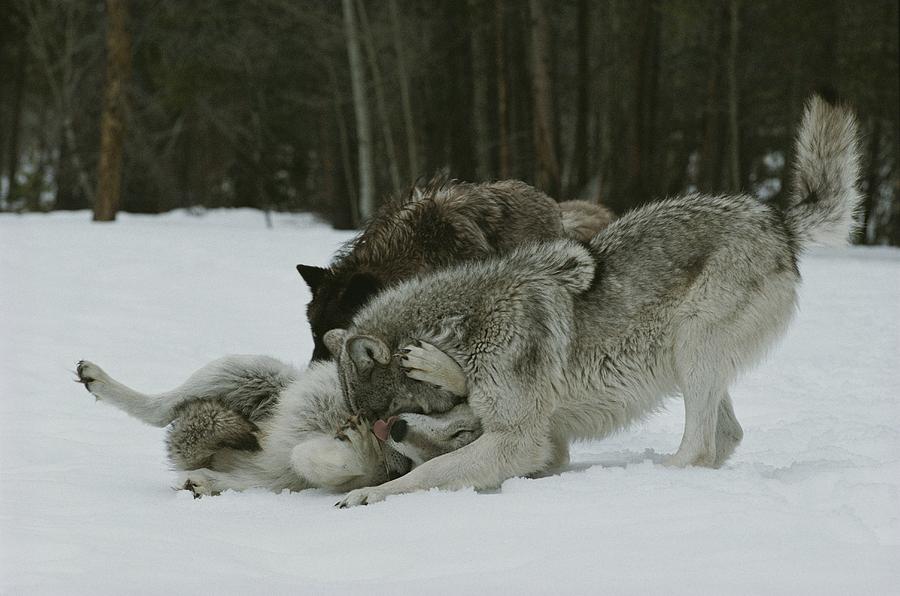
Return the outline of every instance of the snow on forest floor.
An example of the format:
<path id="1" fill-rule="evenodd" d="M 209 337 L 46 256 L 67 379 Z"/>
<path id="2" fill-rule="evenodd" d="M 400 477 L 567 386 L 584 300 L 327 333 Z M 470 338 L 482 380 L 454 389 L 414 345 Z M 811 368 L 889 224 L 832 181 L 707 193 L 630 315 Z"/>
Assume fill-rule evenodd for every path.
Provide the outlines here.
<path id="1" fill-rule="evenodd" d="M 176 476 L 165 465 L 162 429 L 151 428 L 93 399 L 72 380 L 75 361 L 88 357 L 126 383 L 148 392 L 172 388 L 209 360 L 230 353 L 264 353 L 302 366 L 312 350 L 303 310 L 309 294 L 293 267 L 298 262 L 323 265 L 348 234 L 334 231 L 310 217 L 276 215 L 274 229 L 266 229 L 262 215 L 252 211 L 216 211 L 199 218 L 179 212 L 158 216 L 122 216 L 115 225 L 90 224 L 88 212 L 0 217 L 0 594 L 306 593 L 572 594 L 900 594 L 900 250 L 852 248 L 811 253 L 800 265 L 805 279 L 797 319 L 770 359 L 737 383 L 731 392 L 746 439 L 724 469 L 669 469 L 655 462 L 679 445 L 683 416 L 680 402 L 641 425 L 607 440 L 575 445 L 571 469 L 552 478 L 508 480 L 498 492 L 421 493 L 390 498 L 385 503 L 349 510 L 333 509 L 336 496 L 317 491 L 277 494 L 255 491 L 198 499 L 169 488 Z"/>

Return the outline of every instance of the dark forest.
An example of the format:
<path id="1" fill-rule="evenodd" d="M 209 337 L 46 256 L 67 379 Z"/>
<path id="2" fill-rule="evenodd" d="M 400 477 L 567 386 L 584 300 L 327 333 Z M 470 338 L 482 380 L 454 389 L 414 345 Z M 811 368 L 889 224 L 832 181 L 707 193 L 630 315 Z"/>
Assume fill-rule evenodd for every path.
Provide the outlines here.
<path id="1" fill-rule="evenodd" d="M 864 226 L 857 241 L 868 244 L 900 244 L 898 5 L 897 0 L 672 0 L 456 0 L 268 0 L 124 1 L 14 0 L 3 8 L 0 37 L 0 209 L 10 212 L 93 209 L 95 219 L 114 219 L 116 211 L 155 213 L 177 208 L 256 207 L 264 210 L 317 211 L 339 228 L 356 228 L 384 198 L 437 174 L 465 180 L 521 178 L 559 199 L 579 198 L 602 202 L 618 213 L 657 198 L 694 190 L 711 193 L 741 190 L 770 200 L 787 185 L 793 135 L 806 97 L 817 91 L 850 103 L 859 114 L 866 156 L 862 186 L 866 195 Z"/>

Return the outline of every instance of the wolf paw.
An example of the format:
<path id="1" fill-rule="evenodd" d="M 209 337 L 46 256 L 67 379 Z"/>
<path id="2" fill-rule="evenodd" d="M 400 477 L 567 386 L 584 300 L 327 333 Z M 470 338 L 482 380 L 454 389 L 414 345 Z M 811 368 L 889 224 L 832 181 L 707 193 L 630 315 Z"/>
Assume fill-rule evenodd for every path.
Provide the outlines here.
<path id="1" fill-rule="evenodd" d="M 388 496 L 376 487 L 367 487 L 352 491 L 343 499 L 334 505 L 339 509 L 368 505 L 382 501 Z"/>
<path id="2" fill-rule="evenodd" d="M 358 414 L 356 414 L 347 419 L 343 424 L 336 429 L 335 434 L 335 438 L 344 441 L 351 441 L 352 437 L 347 433 L 355 433 L 360 434 L 366 431 L 366 424 L 364 419 Z"/>
<path id="3" fill-rule="evenodd" d="M 665 459 L 663 463 L 668 467 L 675 467 L 679 468 L 692 467 L 715 467 L 715 453 L 703 453 L 693 454 L 679 451 Z"/>
<path id="4" fill-rule="evenodd" d="M 98 397 L 95 390 L 109 378 L 105 371 L 97 365 L 89 361 L 81 360 L 76 364 L 76 372 L 77 378 L 75 382 L 83 384 L 88 391 Z"/>
<path id="5" fill-rule="evenodd" d="M 193 470 L 180 474 L 176 483 L 175 490 L 187 490 L 191 491 L 195 499 L 204 496 L 208 496 L 218 494 L 213 490 L 211 478 L 202 470 Z"/>
<path id="6" fill-rule="evenodd" d="M 408 345 L 400 351 L 401 359 L 401 365 L 408 377 L 418 381 L 431 384 L 454 395 L 462 397 L 467 395 L 467 380 L 464 372 L 458 363 L 440 349 L 426 342 L 417 342 L 419 345 Z"/>

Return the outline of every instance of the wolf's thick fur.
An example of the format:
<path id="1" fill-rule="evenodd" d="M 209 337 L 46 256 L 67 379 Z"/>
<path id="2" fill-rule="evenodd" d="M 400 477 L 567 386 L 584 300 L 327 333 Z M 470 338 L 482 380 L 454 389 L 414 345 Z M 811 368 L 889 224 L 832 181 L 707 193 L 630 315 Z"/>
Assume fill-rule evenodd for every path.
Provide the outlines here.
<path id="1" fill-rule="evenodd" d="M 115 380 L 94 363 L 83 361 L 76 366 L 79 379 L 94 396 L 121 409 L 144 422 L 161 427 L 169 425 L 166 444 L 174 468 L 185 472 L 177 487 L 192 490 L 196 495 L 259 487 L 274 490 L 299 490 L 314 487 L 340 491 L 381 483 L 407 472 L 411 466 L 466 444 L 480 434 L 480 423 L 465 403 L 437 416 L 401 415 L 403 433 L 393 432 L 381 443 L 364 420 L 350 415 L 340 390 L 335 362 L 316 363 L 303 373 L 269 356 L 228 356 L 205 365 L 175 390 L 153 395 L 136 392 Z M 450 391 L 466 384 L 460 368 L 430 347 L 408 346 L 406 355 L 408 374 L 430 384 L 448 383 Z"/>
<path id="2" fill-rule="evenodd" d="M 523 243 L 567 237 L 586 242 L 612 221 L 612 214 L 602 206 L 581 201 L 572 201 L 559 204 L 545 194 L 522 182 L 512 180 L 475 184 L 437 180 L 425 186 L 416 187 L 405 197 L 388 202 L 366 226 L 362 233 L 343 250 L 328 269 L 298 264 L 298 270 L 309 285 L 313 298 L 308 307 L 308 315 L 314 339 L 313 360 L 327 359 L 330 355 L 321 338 L 329 329 L 346 327 L 359 309 L 382 289 L 419 274 L 467 261 L 504 253 Z"/>
<path id="3" fill-rule="evenodd" d="M 794 312 L 798 283 L 797 254 L 812 241 L 848 238 L 857 206 L 858 150 L 854 117 L 850 111 L 811 99 L 799 135 L 795 193 L 782 205 L 769 205 L 749 196 L 690 196 L 657 202 L 627 214 L 594 238 L 588 249 L 568 240 L 518 248 L 508 255 L 439 272 L 402 284 L 378 296 L 358 314 L 350 331 L 332 331 L 329 343 L 338 351 L 343 387 L 353 408 L 379 415 L 422 408 L 419 401 L 407 398 L 407 379 L 382 373 L 369 356 L 415 339 L 428 341 L 456 359 L 467 372 L 470 407 L 481 418 L 485 433 L 469 445 L 425 463 L 408 474 L 383 485 L 352 491 L 341 503 L 342 507 L 381 500 L 387 495 L 429 488 L 494 487 L 509 477 L 540 472 L 565 461 L 571 439 L 603 437 L 656 410 L 666 396 L 681 393 L 685 406 L 685 426 L 680 448 L 668 459 L 671 465 L 721 466 L 743 437 L 727 390 L 738 375 L 755 364 L 784 332 Z"/>

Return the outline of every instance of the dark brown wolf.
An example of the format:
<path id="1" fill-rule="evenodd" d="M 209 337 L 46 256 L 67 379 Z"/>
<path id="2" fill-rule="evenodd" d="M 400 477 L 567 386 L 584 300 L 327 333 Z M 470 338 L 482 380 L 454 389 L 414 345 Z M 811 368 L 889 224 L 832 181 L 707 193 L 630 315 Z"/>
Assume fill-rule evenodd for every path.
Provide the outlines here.
<path id="1" fill-rule="evenodd" d="M 375 295 L 391 285 L 429 271 L 507 251 L 523 243 L 567 237 L 586 242 L 611 222 L 613 216 L 605 207 L 582 201 L 557 202 L 545 194 L 523 182 L 511 180 L 476 184 L 435 180 L 423 186 L 416 186 L 406 195 L 385 204 L 359 235 L 341 250 L 328 268 L 298 264 L 297 269 L 313 293 L 307 311 L 314 341 L 313 360 L 330 359 L 331 355 L 321 339 L 330 329 L 347 327 L 355 314 Z"/>

